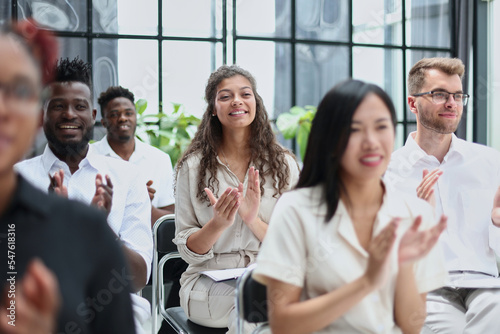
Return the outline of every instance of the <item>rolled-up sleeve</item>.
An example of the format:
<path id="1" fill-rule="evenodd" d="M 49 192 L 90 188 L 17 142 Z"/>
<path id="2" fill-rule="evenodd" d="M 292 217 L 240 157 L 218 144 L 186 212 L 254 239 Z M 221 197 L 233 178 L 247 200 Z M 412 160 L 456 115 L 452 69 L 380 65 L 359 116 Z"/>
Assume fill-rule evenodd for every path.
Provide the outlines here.
<path id="1" fill-rule="evenodd" d="M 194 171 L 190 171 L 188 159 L 184 164 L 178 173 L 176 187 L 176 217 L 175 221 L 176 227 L 176 234 L 173 241 L 177 246 L 181 256 L 188 264 L 200 264 L 214 257 L 213 247 L 205 254 L 199 254 L 192 251 L 187 247 L 187 239 L 194 233 L 201 229 L 204 222 L 199 222 L 195 210 L 193 203 L 197 203 L 196 194 L 196 182 L 190 182 L 190 177 L 194 176 Z M 212 209 L 207 207 L 207 211 Z"/>

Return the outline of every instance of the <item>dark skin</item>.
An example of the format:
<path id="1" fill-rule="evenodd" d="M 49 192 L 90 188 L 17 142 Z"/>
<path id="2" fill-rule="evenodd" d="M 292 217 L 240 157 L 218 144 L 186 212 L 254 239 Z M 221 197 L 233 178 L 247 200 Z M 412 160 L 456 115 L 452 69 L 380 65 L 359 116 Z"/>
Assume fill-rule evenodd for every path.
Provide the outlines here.
<path id="1" fill-rule="evenodd" d="M 89 86 L 79 82 L 72 82 L 68 83 L 55 83 L 51 85 L 51 95 L 44 107 L 43 122 L 45 133 L 49 141 L 49 146 L 56 156 L 68 165 L 72 174 L 78 170 L 80 162 L 85 158 L 89 148 L 87 132 L 91 130 L 94 124 L 97 111 L 92 108 L 92 101 Z M 137 253 L 126 246 L 121 245 L 133 277 L 133 292 L 140 291 L 147 283 L 147 267 L 143 258 Z M 91 203 L 109 213 L 112 205 L 113 185 L 109 177 L 105 175 L 106 183 L 98 173 L 95 180 L 96 186 L 96 192 Z M 67 190 L 63 184 L 64 176 L 60 170 L 51 177 L 52 190 L 62 196 L 67 195 Z M 71 145 L 72 149 L 63 150 Z"/>
<path id="2" fill-rule="evenodd" d="M 103 111 L 102 125 L 107 129 L 107 139 L 109 144 L 113 151 L 123 159 L 128 161 L 135 150 L 135 133 L 137 117 L 135 107 L 131 100 L 124 97 L 118 97 L 109 101 Z M 175 205 L 171 205 L 159 208 L 152 206 L 151 219 L 151 227 L 161 217 L 165 215 L 174 213 Z M 154 198 L 156 190 L 153 186 L 153 181 L 149 180 L 146 185 L 151 202 Z"/>

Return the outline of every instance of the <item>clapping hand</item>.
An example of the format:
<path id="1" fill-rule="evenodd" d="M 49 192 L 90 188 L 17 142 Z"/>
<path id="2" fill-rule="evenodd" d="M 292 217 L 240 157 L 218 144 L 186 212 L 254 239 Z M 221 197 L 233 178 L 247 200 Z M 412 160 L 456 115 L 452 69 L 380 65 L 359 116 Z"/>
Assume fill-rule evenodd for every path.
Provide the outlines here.
<path id="1" fill-rule="evenodd" d="M 67 198 L 68 196 L 68 192 L 67 187 L 63 184 L 64 178 L 64 172 L 61 168 L 59 171 L 55 172 L 53 176 L 49 175 L 48 174 L 50 181 L 49 189 L 48 187 L 49 192 L 53 192 L 63 197 Z"/>
<path id="2" fill-rule="evenodd" d="M 437 168 L 430 172 L 426 169 L 423 170 L 423 178 L 421 182 L 417 188 L 417 196 L 423 199 L 429 203 L 434 209 L 435 205 L 434 187 L 437 182 L 439 178 L 444 172 Z"/>
<path id="3" fill-rule="evenodd" d="M 259 210 L 261 198 L 260 184 L 259 175 L 259 171 L 254 168 L 255 167 L 250 167 L 248 174 L 248 187 L 245 196 L 243 196 L 243 185 L 244 184 L 240 183 L 238 189 L 239 194 L 242 199 L 242 201 L 238 211 L 238 213 L 244 222 L 248 224 L 253 222 L 257 218 Z"/>
<path id="4" fill-rule="evenodd" d="M 412 225 L 401 238 L 400 244 L 398 252 L 400 265 L 410 264 L 418 260 L 427 255 L 437 242 L 442 232 L 446 227 L 447 223 L 447 216 L 442 215 L 438 224 L 426 230 L 418 231 L 422 221 L 421 215 L 417 217 Z"/>
<path id="5" fill-rule="evenodd" d="M 491 216 L 493 224 L 498 227 L 500 227 L 500 187 L 499 187 L 496 192 L 494 199 L 493 207 Z"/>
<path id="6" fill-rule="evenodd" d="M 156 191 L 151 185 L 153 184 L 153 181 L 151 180 L 149 180 L 146 184 L 148 192 L 149 198 L 150 196 L 150 201 L 153 201 Z"/>
<path id="7" fill-rule="evenodd" d="M 396 239 L 396 231 L 399 225 L 399 218 L 394 218 L 370 243 L 367 250 L 369 254 L 368 266 L 365 275 L 368 281 L 373 287 L 378 288 L 386 283 L 389 276 L 389 272 L 390 268 L 389 261 L 391 250 Z"/>
<path id="8" fill-rule="evenodd" d="M 237 211 L 240 206 L 240 197 L 237 188 L 228 187 L 220 197 L 219 199 L 216 198 L 210 189 L 206 188 L 204 189 L 208 197 L 213 208 L 213 219 L 215 224 L 219 227 L 224 229 L 232 225 L 234 222 Z"/>
<path id="9" fill-rule="evenodd" d="M 16 284 L 16 288 L 15 305 L 16 309 L 15 320 L 15 326 L 8 325 L 9 315 L 7 308 L 11 305 L 9 299 L 4 297 L 1 304 L 0 315 L 0 332 L 7 334 L 45 334 L 55 332 L 57 315 L 61 303 L 61 299 L 58 282 L 56 277 L 40 260 L 36 259 L 30 262 L 21 281 Z"/>
<path id="10" fill-rule="evenodd" d="M 96 191 L 92 199 L 91 204 L 101 209 L 105 210 L 107 216 L 109 213 L 112 205 L 113 187 L 110 177 L 106 174 L 106 184 L 104 184 L 103 179 L 101 174 L 97 174 L 95 179 Z"/>

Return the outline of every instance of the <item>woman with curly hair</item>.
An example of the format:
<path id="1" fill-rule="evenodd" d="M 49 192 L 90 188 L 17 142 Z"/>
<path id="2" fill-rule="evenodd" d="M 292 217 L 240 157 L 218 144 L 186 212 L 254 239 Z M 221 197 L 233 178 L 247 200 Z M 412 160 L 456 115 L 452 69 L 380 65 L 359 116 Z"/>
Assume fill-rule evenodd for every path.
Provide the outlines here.
<path id="1" fill-rule="evenodd" d="M 255 80 L 250 73 L 235 65 L 229 66 L 224 65 L 210 75 L 204 95 L 208 105 L 195 137 L 179 162 L 177 168 L 176 197 L 176 236 L 174 240 L 182 257 L 189 265 L 182 277 L 180 294 L 181 304 L 190 320 L 201 325 L 212 327 L 229 327 L 229 333 L 235 333 L 235 321 L 234 298 L 235 280 L 217 282 L 199 273 L 204 270 L 242 268 L 254 263 L 258 251 L 267 229 L 272 210 L 279 196 L 294 186 L 298 178 L 299 168 L 293 155 L 278 143 L 273 132 L 261 97 L 257 94 Z"/>

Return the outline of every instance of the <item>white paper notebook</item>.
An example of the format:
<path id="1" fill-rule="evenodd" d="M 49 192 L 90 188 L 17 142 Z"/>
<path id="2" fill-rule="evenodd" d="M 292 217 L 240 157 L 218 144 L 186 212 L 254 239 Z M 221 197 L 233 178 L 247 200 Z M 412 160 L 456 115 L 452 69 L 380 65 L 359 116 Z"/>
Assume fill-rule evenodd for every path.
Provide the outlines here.
<path id="1" fill-rule="evenodd" d="M 245 268 L 237 268 L 217 270 L 211 270 L 203 271 L 200 273 L 208 277 L 217 282 L 234 279 L 236 279 L 241 276 L 242 276 L 245 271 L 250 270 L 256 267 L 256 263 L 253 264 Z"/>

